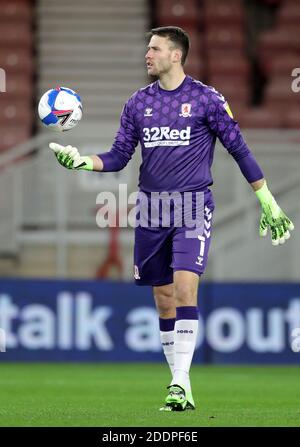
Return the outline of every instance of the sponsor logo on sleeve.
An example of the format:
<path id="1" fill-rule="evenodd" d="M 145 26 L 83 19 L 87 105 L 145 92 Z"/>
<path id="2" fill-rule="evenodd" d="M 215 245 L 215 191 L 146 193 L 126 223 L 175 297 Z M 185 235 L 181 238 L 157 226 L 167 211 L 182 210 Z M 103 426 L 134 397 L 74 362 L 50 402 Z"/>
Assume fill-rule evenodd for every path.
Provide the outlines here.
<path id="1" fill-rule="evenodd" d="M 224 108 L 230 117 L 233 118 L 233 115 L 228 103 L 226 101 L 223 105 Z"/>

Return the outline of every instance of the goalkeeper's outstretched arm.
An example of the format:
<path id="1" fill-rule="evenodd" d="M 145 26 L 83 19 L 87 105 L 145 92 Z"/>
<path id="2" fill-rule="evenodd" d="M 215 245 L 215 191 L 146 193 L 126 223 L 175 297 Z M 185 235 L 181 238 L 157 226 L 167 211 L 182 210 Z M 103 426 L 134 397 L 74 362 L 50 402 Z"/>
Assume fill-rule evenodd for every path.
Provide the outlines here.
<path id="1" fill-rule="evenodd" d="M 238 155 L 239 151 L 236 151 L 235 158 L 245 178 L 251 185 L 261 205 L 261 214 L 259 228 L 259 232 L 260 236 L 266 236 L 269 228 L 270 229 L 272 245 L 276 246 L 286 243 L 284 242 L 290 238 L 290 231 L 294 230 L 294 225 L 290 219 L 284 213 L 277 203 L 274 197 L 268 188 L 267 183 L 259 166 L 255 158 L 249 149 L 245 143 L 241 148 L 242 156 L 246 152 L 246 156 L 239 157 Z"/>
<path id="2" fill-rule="evenodd" d="M 55 143 L 50 143 L 49 146 L 53 151 L 59 163 L 66 168 L 76 170 L 100 171 L 111 172 L 120 171 L 127 165 L 133 154 L 138 143 L 139 138 L 139 134 L 135 127 L 135 123 L 132 109 L 134 109 L 134 94 L 126 103 L 121 114 L 120 125 L 119 129 L 116 135 L 115 140 L 110 151 L 97 155 L 81 156 L 77 148 L 72 146 L 65 146 Z"/>
<path id="3" fill-rule="evenodd" d="M 278 205 L 268 187 L 262 171 L 253 154 L 247 145 L 241 133 L 237 122 L 229 112 L 223 97 L 222 98 L 216 91 L 214 104 L 214 108 L 209 110 L 207 118 L 208 125 L 213 132 L 220 140 L 229 153 L 233 156 L 246 180 L 250 183 L 260 203 L 262 209 L 261 214 L 259 229 L 260 236 L 266 236 L 268 229 L 270 229 L 272 244 L 275 245 L 283 244 L 290 236 L 290 231 L 294 229 L 293 223 L 284 213 Z"/>

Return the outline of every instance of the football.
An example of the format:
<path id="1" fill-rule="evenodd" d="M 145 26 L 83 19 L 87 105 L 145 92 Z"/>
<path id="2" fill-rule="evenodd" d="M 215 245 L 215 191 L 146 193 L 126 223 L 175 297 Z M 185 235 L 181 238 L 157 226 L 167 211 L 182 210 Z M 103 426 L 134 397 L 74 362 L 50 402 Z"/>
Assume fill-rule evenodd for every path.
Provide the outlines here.
<path id="1" fill-rule="evenodd" d="M 73 128 L 78 124 L 82 117 L 82 105 L 80 96 L 76 92 L 69 88 L 63 87 L 56 87 L 45 92 L 41 98 L 38 105 L 38 114 L 43 124 L 49 129 L 60 132 L 69 130 Z"/>

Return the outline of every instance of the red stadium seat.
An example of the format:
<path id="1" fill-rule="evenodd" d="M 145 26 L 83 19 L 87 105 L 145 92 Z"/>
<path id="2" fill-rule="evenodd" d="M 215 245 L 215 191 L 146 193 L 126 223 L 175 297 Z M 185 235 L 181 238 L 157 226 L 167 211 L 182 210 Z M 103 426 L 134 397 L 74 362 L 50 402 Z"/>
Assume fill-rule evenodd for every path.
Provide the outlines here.
<path id="1" fill-rule="evenodd" d="M 249 62 L 245 55 L 241 57 L 237 58 L 234 52 L 232 56 L 230 52 L 228 52 L 225 57 L 215 57 L 214 53 L 212 56 L 208 52 L 206 61 L 208 78 L 210 79 L 213 75 L 235 76 L 235 75 L 249 79 L 250 75 L 250 67 Z"/>
<path id="2" fill-rule="evenodd" d="M 192 27 L 193 28 L 187 28 L 185 29 L 187 32 L 189 36 L 190 44 L 190 52 L 198 52 L 199 54 L 203 51 L 204 43 L 203 39 L 203 35 L 199 33 L 197 29 Z"/>
<path id="3" fill-rule="evenodd" d="M 293 28 L 278 28 L 274 30 L 267 31 L 261 35 L 258 41 L 258 48 L 260 52 L 267 54 L 271 51 L 274 51 L 276 54 L 276 51 L 300 51 L 300 35 L 298 26 Z"/>
<path id="4" fill-rule="evenodd" d="M 209 28 L 205 35 L 205 47 L 210 50 L 233 50 L 238 49 L 243 50 L 246 44 L 245 35 L 244 31 L 235 28 L 223 27 L 209 27 Z"/>
<path id="5" fill-rule="evenodd" d="M 206 0 L 204 4 L 203 15 L 203 21 L 206 26 L 211 25 L 222 26 L 226 25 L 233 26 L 238 25 L 242 27 L 245 25 L 245 14 L 243 6 L 239 0 L 223 1 L 225 0 Z"/>
<path id="6" fill-rule="evenodd" d="M 9 21 L 6 23 L 1 23 L 1 42 L 5 47 L 9 46 L 18 47 L 24 47 L 32 45 L 32 34 L 30 24 L 29 22 L 21 22 L 16 24 Z"/>
<path id="7" fill-rule="evenodd" d="M 160 0 L 158 7 L 156 11 L 156 22 L 158 26 L 165 26 L 170 25 L 184 27 L 194 27 L 198 25 L 199 13 L 198 2 L 195 0 Z"/>
<path id="8" fill-rule="evenodd" d="M 5 23 L 9 20 L 24 22 L 31 20 L 32 16 L 32 2 L 29 0 L 1 0 L 0 3 L 1 14 L 0 15 L 0 22 L 5 22 Z"/>
<path id="9" fill-rule="evenodd" d="M 12 147 L 24 142 L 30 138 L 31 131 L 30 127 L 26 126 L 18 125 L 20 126 L 11 126 L 1 129 L 0 150 L 2 152 Z"/>
<path id="10" fill-rule="evenodd" d="M 284 113 L 284 123 L 285 127 L 293 129 L 300 129 L 300 121 L 299 106 L 297 107 L 291 107 L 285 110 Z"/>
<path id="11" fill-rule="evenodd" d="M 238 77 L 234 78 L 231 76 L 227 77 L 220 75 L 218 76 L 214 75 L 209 79 L 208 84 L 212 86 L 222 94 L 228 102 L 230 106 L 233 102 L 241 104 L 241 103 L 247 105 L 250 99 L 250 94 L 249 85 L 245 78 Z"/>
<path id="12" fill-rule="evenodd" d="M 185 72 L 189 75 L 198 80 L 200 80 L 204 79 L 205 72 L 204 67 L 204 66 L 199 60 L 195 60 L 188 58 L 188 59 L 185 65 Z"/>
<path id="13" fill-rule="evenodd" d="M 248 109 L 248 104 L 238 98 L 234 98 L 234 99 L 231 98 L 228 102 L 231 111 L 235 120 L 239 122 L 241 114 L 245 112 L 244 111 Z"/>
<path id="14" fill-rule="evenodd" d="M 205 73 L 203 59 L 203 40 L 200 35 L 197 31 L 193 30 L 191 33 L 189 30 L 190 44 L 190 49 L 185 65 L 185 71 L 191 76 L 197 79 L 203 78 Z"/>
<path id="15" fill-rule="evenodd" d="M 6 90 L 5 94 L 1 96 L 1 104 L 0 125 L 1 129 L 0 150 L 5 150 L 27 140 L 31 134 L 33 118 L 32 104 L 33 90 L 32 78 L 34 67 L 32 49 L 32 28 L 31 30 L 33 3 L 31 0 L 0 0 L 0 28 L 1 32 L 0 67 L 4 69 L 6 73 Z"/>
<path id="16" fill-rule="evenodd" d="M 292 59 L 296 62 L 296 66 L 300 65 L 296 59 L 298 58 L 299 61 L 300 47 L 300 34 L 297 28 L 286 29 L 283 28 L 265 32 L 258 40 L 256 54 L 257 52 L 257 58 L 261 71 L 266 77 L 271 76 L 279 69 L 279 74 L 285 72 L 289 69 L 290 64 L 294 63 Z"/>
<path id="17" fill-rule="evenodd" d="M 236 8 L 241 8 L 243 5 L 243 0 L 201 0 L 203 3 L 205 7 L 210 7 L 214 9 L 217 9 L 221 7 L 222 6 L 226 6 L 227 8 L 229 4 L 233 9 Z"/>
<path id="18" fill-rule="evenodd" d="M 295 2 L 291 3 L 287 3 L 286 5 L 284 2 L 278 12 L 277 19 L 277 23 L 279 27 L 284 27 L 282 26 L 291 27 L 289 26 L 295 27 L 299 26 L 300 20 L 300 3 L 298 2 Z"/>
<path id="19" fill-rule="evenodd" d="M 10 73 L 22 72 L 23 73 L 33 73 L 33 62 L 31 53 L 29 49 L 15 48 L 10 49 L 6 48 L 0 51 L 0 67 Z"/>
<path id="20" fill-rule="evenodd" d="M 295 67 L 299 66 L 300 57 L 300 53 L 296 52 L 290 52 L 282 54 L 274 54 L 272 58 L 263 59 L 259 61 L 261 69 L 263 73 L 266 77 L 281 76 L 291 76 L 292 71 Z"/>
<path id="21" fill-rule="evenodd" d="M 206 48 L 205 55 L 206 53 L 207 58 L 213 59 L 214 58 L 218 60 L 219 59 L 223 59 L 224 57 L 224 51 L 223 49 L 213 48 Z M 227 54 L 230 58 L 234 58 L 237 60 L 244 59 L 245 57 L 245 48 L 234 48 L 226 51 L 226 56 L 227 58 Z"/>
<path id="22" fill-rule="evenodd" d="M 33 94 L 33 86 L 31 78 L 32 77 L 25 74 L 19 73 L 21 74 L 8 74 L 6 81 L 6 89 L 5 100 L 10 100 L 14 101 L 17 99 L 21 99 L 24 101 L 31 101 Z"/>
<path id="23" fill-rule="evenodd" d="M 280 128 L 284 126 L 283 114 L 277 109 L 272 108 L 268 107 L 253 107 L 240 111 L 238 121 L 240 126 L 246 128 L 258 128 L 262 129 L 269 128 Z"/>
<path id="24" fill-rule="evenodd" d="M 281 108 L 283 110 L 288 107 L 296 106 L 300 107 L 300 94 L 292 90 L 292 77 L 282 76 L 284 77 L 276 77 L 270 80 L 265 90 L 264 100 L 265 104 L 271 105 L 275 107 Z"/>
<path id="25" fill-rule="evenodd" d="M 0 122 L 1 126 L 16 126 L 20 125 L 26 127 L 30 127 L 32 124 L 32 107 L 31 102 L 26 102 L 23 100 L 14 101 L 10 101 L 6 99 L 1 100 L 1 107 Z"/>
<path id="26" fill-rule="evenodd" d="M 280 5 L 278 4 L 282 3 L 283 0 L 260 0 L 260 2 L 268 5 Z"/>

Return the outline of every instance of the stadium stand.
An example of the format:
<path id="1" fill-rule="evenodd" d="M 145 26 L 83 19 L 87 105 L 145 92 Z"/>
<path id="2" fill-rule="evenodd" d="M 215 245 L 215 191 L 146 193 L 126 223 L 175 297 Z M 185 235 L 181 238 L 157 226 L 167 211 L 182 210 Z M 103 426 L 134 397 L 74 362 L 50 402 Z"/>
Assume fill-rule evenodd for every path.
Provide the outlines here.
<path id="1" fill-rule="evenodd" d="M 164 0 L 156 7 L 155 26 L 173 25 L 182 26 L 189 34 L 191 38 L 191 46 L 192 50 L 186 65 L 186 72 L 192 76 L 214 86 L 222 92 L 225 96 L 229 97 L 234 109 L 241 108 L 250 101 L 250 90 L 249 86 L 250 76 L 250 66 L 246 56 L 245 13 L 240 0 L 235 0 L 230 3 L 218 0 L 200 2 L 196 0 Z M 223 57 L 226 51 L 226 58 Z"/>
<path id="2" fill-rule="evenodd" d="M 192 49 L 186 65 L 187 73 L 216 88 L 228 99 L 232 110 L 242 127 L 267 128 L 277 127 L 299 128 L 299 121 L 295 115 L 300 98 L 291 89 L 291 71 L 299 65 L 300 41 L 298 26 L 300 15 L 300 3 L 294 0 L 262 0 L 256 3 L 245 0 L 198 0 L 164 0 L 160 2 L 154 2 L 154 26 L 175 25 L 185 28 L 191 36 Z M 265 9 L 262 15 L 262 5 Z M 288 112 L 283 114 L 283 108 Z"/>
<path id="3" fill-rule="evenodd" d="M 300 105 L 300 96 L 293 91 L 291 86 L 293 79 L 291 76 L 294 68 L 299 66 L 300 46 L 299 24 L 300 14 L 300 3 L 295 1 L 287 0 L 278 2 L 278 8 L 276 12 L 275 23 L 273 28 L 264 32 L 258 40 L 257 54 L 258 64 L 265 82 L 265 86 L 263 100 L 264 105 L 280 112 L 282 117 L 282 127 L 295 128 L 299 128 L 299 120 L 297 110 Z"/>
<path id="4" fill-rule="evenodd" d="M 199 15 L 198 2 L 195 0 L 164 0 L 159 2 L 159 6 L 156 10 L 156 18 L 158 25 L 163 26 L 167 24 L 174 26 L 180 26 L 184 28 L 190 29 L 197 28 L 199 21 Z"/>
<path id="5" fill-rule="evenodd" d="M 84 115 L 83 126 L 87 123 L 112 122 L 117 122 L 124 103 L 137 87 L 141 87 L 145 82 L 145 75 L 142 70 L 146 45 L 144 36 L 147 29 L 148 10 L 146 2 L 137 0 L 93 1 L 89 0 L 86 5 L 80 0 L 68 0 L 62 3 L 58 0 L 40 0 L 37 4 L 36 12 L 38 25 L 37 34 L 37 44 L 39 76 L 37 86 L 38 96 L 57 85 L 66 86 L 80 92 L 83 101 Z"/>
<path id="6" fill-rule="evenodd" d="M 279 177 L 283 168 L 277 163 L 269 164 L 269 154 L 281 157 L 286 169 L 297 168 L 299 138 L 293 130 L 300 127 L 298 95 L 292 95 L 290 87 L 292 67 L 298 65 L 298 34 L 279 22 L 281 17 L 287 22 L 288 13 L 281 13 L 286 4 L 295 5 L 293 1 L 241 0 L 162 0 L 158 1 L 152 24 L 146 0 L 86 0 L 85 5 L 79 0 L 65 0 L 64 4 L 57 0 L 37 0 L 34 5 L 36 65 L 32 56 L 32 37 L 30 33 L 33 13 L 31 1 L 13 0 L 0 0 L 2 14 L 0 18 L 1 34 L 0 67 L 7 67 L 7 93 L 1 96 L 3 111 L 1 118 L 1 147 L 2 151 L 30 138 L 32 115 L 37 113 L 32 107 L 32 100 L 59 83 L 80 91 L 84 105 L 84 115 L 79 127 L 59 137 L 68 144 L 72 143 L 87 152 L 105 151 L 111 146 L 124 102 L 134 90 L 148 83 L 144 62 L 146 44 L 145 33 L 152 26 L 174 24 L 187 28 L 192 44 L 186 67 L 187 73 L 219 89 L 226 97 L 237 120 L 243 128 L 251 146 L 257 150 L 264 166 Z M 22 147 L 22 154 L 35 154 L 15 169 L 1 169 L 0 190 L 18 191 L 13 202 L 5 193 L 1 198 L 2 220 L 0 238 L 2 252 L 19 255 L 20 262 L 4 271 L 27 276 L 63 275 L 86 277 L 94 275 L 107 253 L 109 233 L 95 229 L 95 192 L 109 189 L 121 183 L 130 183 L 129 190 L 136 187 L 139 162 L 139 149 L 126 169 L 114 175 L 92 176 L 74 176 L 57 168 L 48 149 L 49 140 L 41 125 L 36 136 Z M 233 168 L 220 150 L 214 167 L 217 182 L 224 181 L 223 186 L 216 188 L 216 201 L 220 209 L 237 200 L 240 194 L 240 173 Z M 234 273 L 226 271 L 227 259 L 227 243 L 234 239 L 238 251 L 239 241 L 240 216 L 229 226 L 224 208 L 224 217 L 219 226 L 228 230 L 219 232 L 224 256 L 212 255 L 211 271 L 208 276 L 221 272 L 219 278 L 226 278 Z M 131 265 L 128 261 L 132 253 L 131 232 L 120 231 L 125 278 L 131 278 Z M 252 240 L 246 241 L 251 266 L 254 255 L 271 263 L 274 255 L 265 254 L 262 246 L 259 256 L 252 249 Z M 14 149 L 1 154 L 3 167 L 10 155 L 19 151 Z M 260 86 L 257 102 L 253 100 L 254 84 Z M 237 172 L 237 179 L 227 182 L 233 172 Z M 249 4 L 255 11 L 249 18 Z M 272 271 L 274 278 L 281 271 L 278 265 L 278 271 Z M 63 184 L 64 196 L 57 186 Z M 298 265 L 291 256 L 291 266 Z M 64 226 L 69 238 L 63 237 Z M 282 146 L 289 156 L 282 155 Z M 283 186 L 279 184 L 277 189 L 284 192 Z M 251 221 L 256 229 L 255 215 Z M 264 14 L 258 9 L 264 4 Z M 31 80 L 36 75 L 36 86 Z M 253 26 L 264 21 L 263 26 Z M 290 96 L 286 97 L 287 88 Z"/>
<path id="7" fill-rule="evenodd" d="M 0 67 L 5 70 L 6 76 L 6 92 L 1 94 L 1 104 L 2 112 L 0 116 L 0 123 L 2 130 L 2 137 L 0 143 L 0 152 L 14 146 L 27 140 L 32 133 L 33 117 L 33 75 L 34 71 L 32 27 L 33 17 L 33 3 L 29 0 L 1 0 L 0 5 L 1 9 L 0 22 L 1 33 L 0 38 L 1 47 L 0 52 Z"/>
<path id="8" fill-rule="evenodd" d="M 201 9 L 199 9 L 198 0 L 163 0 L 159 2 L 159 6 L 154 1 L 154 26 L 179 26 L 186 30 L 189 34 L 191 47 L 186 63 L 186 71 L 192 76 L 196 78 L 203 78 L 205 75 L 205 69 L 203 60 L 203 37 L 199 30 L 199 24 L 201 21 Z"/>

